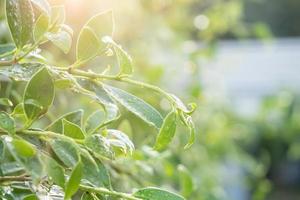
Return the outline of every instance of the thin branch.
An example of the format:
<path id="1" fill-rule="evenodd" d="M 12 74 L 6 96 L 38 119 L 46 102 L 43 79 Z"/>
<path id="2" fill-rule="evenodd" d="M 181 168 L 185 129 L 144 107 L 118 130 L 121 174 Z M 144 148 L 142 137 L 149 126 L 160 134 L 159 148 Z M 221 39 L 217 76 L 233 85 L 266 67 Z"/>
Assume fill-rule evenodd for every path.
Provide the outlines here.
<path id="1" fill-rule="evenodd" d="M 0 183 L 6 182 L 19 181 L 28 181 L 32 179 L 27 175 L 25 173 L 24 175 L 14 176 L 0 176 Z"/>
<path id="2" fill-rule="evenodd" d="M 127 77 L 119 76 L 106 75 L 93 72 L 89 71 L 85 71 L 77 69 L 71 68 L 55 68 L 55 69 L 63 71 L 67 71 L 69 73 L 73 75 L 79 76 L 83 78 L 92 79 L 104 79 L 111 80 L 128 83 L 134 85 L 144 88 L 147 88 L 159 93 L 165 96 L 172 104 L 174 101 L 170 94 L 166 92 L 160 88 L 156 86 L 142 82 L 131 79 Z"/>
<path id="3" fill-rule="evenodd" d="M 109 190 L 105 188 L 97 187 L 98 188 L 94 187 L 93 187 L 82 185 L 80 185 L 80 189 L 86 191 L 95 193 L 104 194 L 112 196 L 117 197 L 124 199 L 131 200 L 142 200 L 142 199 L 132 196 L 131 194 L 118 192 L 117 191 Z"/>
<path id="4" fill-rule="evenodd" d="M 0 67 L 12 66 L 10 65 L 14 64 L 15 61 L 13 60 L 9 60 L 7 61 L 0 61 Z"/>

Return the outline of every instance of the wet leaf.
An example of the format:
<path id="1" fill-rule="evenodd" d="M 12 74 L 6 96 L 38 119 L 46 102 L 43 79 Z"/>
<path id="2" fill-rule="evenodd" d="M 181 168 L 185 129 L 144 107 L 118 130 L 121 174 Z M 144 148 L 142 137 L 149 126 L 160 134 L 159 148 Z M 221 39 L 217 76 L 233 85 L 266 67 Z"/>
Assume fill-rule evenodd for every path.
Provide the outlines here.
<path id="1" fill-rule="evenodd" d="M 135 96 L 120 89 L 112 87 L 113 86 L 104 85 L 104 88 L 106 92 L 118 102 L 125 107 L 134 114 L 149 124 L 155 126 L 156 128 L 160 128 L 163 122 L 163 119 L 161 115 L 157 110 L 147 103 L 141 99 Z"/>

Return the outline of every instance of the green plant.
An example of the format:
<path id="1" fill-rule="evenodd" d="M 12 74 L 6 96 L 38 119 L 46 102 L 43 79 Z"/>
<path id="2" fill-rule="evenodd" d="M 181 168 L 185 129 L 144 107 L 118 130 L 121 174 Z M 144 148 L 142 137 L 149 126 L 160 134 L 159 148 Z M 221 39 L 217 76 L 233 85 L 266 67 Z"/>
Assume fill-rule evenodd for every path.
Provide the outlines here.
<path id="1" fill-rule="evenodd" d="M 76 61 L 68 67 L 62 67 L 54 66 L 47 58 L 43 57 L 39 47 L 49 41 L 66 53 L 71 49 L 73 31 L 68 25 L 64 24 L 65 18 L 64 8 L 60 6 L 50 6 L 46 0 L 6 0 L 6 17 L 14 44 L 1 44 L 0 49 L 0 74 L 11 82 L 2 81 L 6 92 L 1 94 L 0 133 L 0 198 L 5 199 L 37 199 L 53 195 L 62 195 L 66 199 L 81 196 L 81 199 L 124 199 L 179 200 L 184 198 L 178 195 L 159 188 L 149 187 L 138 189 L 132 193 L 119 192 L 114 190 L 110 176 L 110 169 L 119 167 L 114 163 L 120 156 L 130 154 L 134 151 L 134 144 L 125 133 L 119 130 L 110 128 L 110 125 L 121 117 L 116 102 L 121 105 L 141 119 L 159 131 L 154 148 L 158 151 L 163 151 L 168 146 L 175 134 L 177 123 L 180 122 L 189 129 L 190 137 L 189 141 L 185 148 L 190 147 L 195 138 L 195 130 L 191 115 L 196 106 L 192 103 L 188 109 L 179 98 L 153 85 L 138 81 L 131 78 L 133 71 L 131 56 L 113 39 L 114 24 L 112 11 L 107 12 L 96 15 L 87 22 L 80 31 L 76 46 Z M 86 96 L 102 107 L 83 120 L 83 110 L 77 110 L 63 115 L 59 117 L 53 116 L 48 112 L 53 106 L 57 90 L 74 91 L 76 96 Z M 156 109 L 141 99 L 119 88 L 112 86 L 110 82 L 121 82 L 140 87 L 147 90 L 156 92 L 169 101 L 171 110 L 164 119 Z M 111 57 L 111 53 L 116 55 L 119 68 L 118 72 L 113 74 L 109 67 L 101 73 L 79 69 L 88 64 L 97 57 Z M 18 95 L 23 90 L 23 96 Z"/>

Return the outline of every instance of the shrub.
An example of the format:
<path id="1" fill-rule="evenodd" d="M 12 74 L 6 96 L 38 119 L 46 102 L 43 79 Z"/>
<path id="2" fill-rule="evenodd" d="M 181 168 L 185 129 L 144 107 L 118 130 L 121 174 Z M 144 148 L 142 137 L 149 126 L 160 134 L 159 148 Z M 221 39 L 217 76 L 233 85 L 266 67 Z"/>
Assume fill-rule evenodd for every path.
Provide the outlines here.
<path id="1" fill-rule="evenodd" d="M 115 162 L 123 156 L 130 155 L 134 150 L 134 144 L 126 134 L 109 126 L 121 117 L 117 104 L 121 105 L 141 119 L 158 130 L 158 135 L 153 148 L 159 152 L 166 149 L 174 136 L 178 122 L 182 122 L 189 130 L 190 139 L 185 148 L 190 147 L 194 140 L 194 126 L 191 115 L 196 106 L 192 104 L 187 108 L 179 98 L 155 86 L 132 79 L 133 68 L 131 56 L 113 39 L 114 24 L 112 11 L 101 13 L 93 17 L 84 25 L 79 34 L 76 45 L 76 59 L 74 63 L 67 67 L 54 66 L 48 59 L 42 56 L 40 46 L 47 42 L 51 42 L 65 53 L 69 52 L 71 48 L 73 31 L 65 22 L 65 15 L 63 6 L 50 6 L 46 0 L 6 0 L 6 17 L 14 44 L 4 44 L 0 46 L 0 67 L 1 81 L 7 93 L 1 93 L 0 130 L 0 198 L 5 199 L 43 199 L 47 196 L 60 196 L 66 199 L 76 198 L 87 199 L 127 199 L 136 200 L 140 199 L 163 200 L 179 200 L 184 198 L 176 194 L 159 188 L 151 187 L 137 189 L 131 193 L 115 191 L 113 187 L 114 179 L 110 177 L 111 171 L 118 172 L 118 167 Z M 85 96 L 100 105 L 102 109 L 97 110 L 83 121 L 83 108 L 60 116 L 51 116 L 48 109 L 55 109 L 54 99 L 61 94 L 56 90 L 73 91 L 73 96 Z M 171 106 L 170 112 L 164 117 L 152 106 L 134 95 L 111 84 L 121 82 L 155 92 L 168 100 Z M 108 67 L 101 73 L 81 69 L 97 57 L 111 56 L 115 55 L 119 67 L 117 73 L 112 73 Z M 45 121 L 50 123 L 45 126 Z M 78 101 L 75 97 L 72 101 Z M 19 95 L 20 91 L 24 96 Z"/>

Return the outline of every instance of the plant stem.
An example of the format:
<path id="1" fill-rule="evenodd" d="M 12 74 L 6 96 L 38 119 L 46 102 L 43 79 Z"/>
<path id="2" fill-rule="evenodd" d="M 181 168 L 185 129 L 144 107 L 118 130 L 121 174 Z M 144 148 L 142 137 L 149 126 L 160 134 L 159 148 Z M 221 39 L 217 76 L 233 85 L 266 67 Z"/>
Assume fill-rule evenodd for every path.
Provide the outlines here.
<path id="1" fill-rule="evenodd" d="M 85 191 L 97 193 L 102 194 L 104 194 L 117 197 L 124 199 L 131 200 L 142 200 L 142 199 L 135 197 L 130 194 L 118 192 L 117 191 L 109 190 L 105 188 L 97 187 L 98 188 L 82 185 L 80 185 L 80 189 L 81 189 Z"/>
<path id="2" fill-rule="evenodd" d="M 44 137 L 42 136 L 51 137 L 58 138 L 73 139 L 76 143 L 83 144 L 84 141 L 80 139 L 74 139 L 66 136 L 62 134 L 57 133 L 49 131 L 43 131 L 27 130 L 23 130 L 18 133 L 25 134 L 35 136 L 39 136 Z"/>
<path id="3" fill-rule="evenodd" d="M 0 61 L 0 67 L 10 66 L 10 65 L 14 64 L 14 60 L 9 60 L 7 61 Z"/>
<path id="4" fill-rule="evenodd" d="M 156 86 L 138 81 L 125 77 L 120 76 L 116 76 L 100 74 L 89 71 L 85 71 L 77 69 L 71 68 L 56 68 L 57 70 L 66 71 L 71 74 L 85 78 L 92 79 L 104 79 L 111 80 L 128 83 L 134 85 L 144 88 L 147 88 L 157 92 L 163 95 L 172 103 L 174 102 L 174 101 L 170 94 L 168 93 Z"/>
<path id="5" fill-rule="evenodd" d="M 31 178 L 25 174 L 24 175 L 14 176 L 0 176 L 0 183 L 6 182 L 17 181 L 26 181 L 31 180 Z"/>

